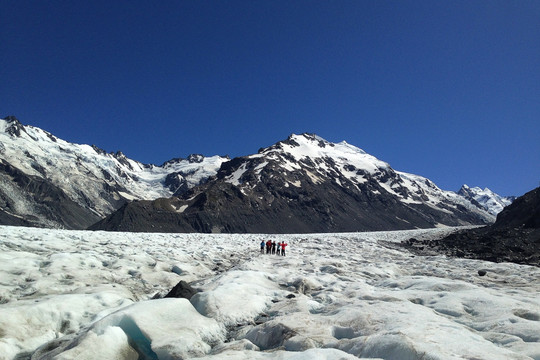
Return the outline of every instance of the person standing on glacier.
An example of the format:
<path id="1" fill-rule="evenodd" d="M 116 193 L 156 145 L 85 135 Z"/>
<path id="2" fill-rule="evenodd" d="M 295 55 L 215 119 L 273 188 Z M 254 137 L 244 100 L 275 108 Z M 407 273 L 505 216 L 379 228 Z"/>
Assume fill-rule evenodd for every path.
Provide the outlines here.
<path id="1" fill-rule="evenodd" d="M 281 255 L 284 256 L 285 256 L 285 247 L 289 244 L 287 244 L 283 241 L 282 240 L 281 247 Z"/>
<path id="2" fill-rule="evenodd" d="M 269 239 L 266 243 L 266 254 L 270 254 L 271 253 L 272 241 L 270 240 Z"/>

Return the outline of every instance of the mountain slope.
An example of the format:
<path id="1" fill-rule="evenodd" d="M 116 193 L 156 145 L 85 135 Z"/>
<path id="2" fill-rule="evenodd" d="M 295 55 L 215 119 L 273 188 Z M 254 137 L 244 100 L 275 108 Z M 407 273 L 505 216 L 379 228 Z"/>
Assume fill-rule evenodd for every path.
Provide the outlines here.
<path id="1" fill-rule="evenodd" d="M 1 160 L 0 165 L 0 205 L 3 215 L 0 220 L 4 224 L 29 226 L 37 224 L 48 227 L 77 228 L 84 228 L 91 221 L 97 221 L 101 218 L 90 209 L 84 208 L 75 202 L 61 189 L 37 176 L 27 175 Z"/>
<path id="2" fill-rule="evenodd" d="M 540 188 L 536 188 L 515 200 L 512 204 L 503 209 L 497 216 L 497 220 L 492 226 L 492 228 L 516 228 L 516 227 L 540 229 Z"/>
<path id="3" fill-rule="evenodd" d="M 24 126 L 13 116 L 0 121 L 0 213 L 4 213 L 0 220 L 2 224 L 19 225 L 19 219 L 36 226 L 59 227 L 81 229 L 85 228 L 122 206 L 127 201 L 142 199 L 154 199 L 175 194 L 180 194 L 190 188 L 204 182 L 216 173 L 222 162 L 229 158 L 217 156 L 206 158 L 201 155 L 192 155 L 187 159 L 173 159 L 160 166 L 148 165 L 129 159 L 120 152 L 108 153 L 94 146 L 74 144 L 64 141 L 45 131 L 31 126 Z"/>
<path id="4" fill-rule="evenodd" d="M 337 144 L 329 142 L 313 134 L 292 135 L 286 140 L 259 150 L 258 154 L 236 158 L 223 164 L 212 181 L 194 188 L 178 197 L 150 202 L 135 202 L 127 204 L 120 210 L 94 225 L 90 229 L 133 231 L 223 232 L 254 233 L 258 232 L 289 233 L 413 229 L 450 225 L 488 224 L 494 220 L 493 216 L 456 193 L 441 190 L 429 180 L 420 176 L 395 171 L 386 163 L 345 142 Z"/>
<path id="5" fill-rule="evenodd" d="M 457 257 L 472 258 L 497 262 L 512 262 L 540 266 L 540 188 L 536 188 L 517 199 L 498 214 L 496 222 L 490 226 L 462 231 L 451 235 L 442 240 L 432 241 L 427 244 L 419 244 L 413 241 L 404 242 L 402 245 L 419 254 L 423 254 L 435 252 Z"/>

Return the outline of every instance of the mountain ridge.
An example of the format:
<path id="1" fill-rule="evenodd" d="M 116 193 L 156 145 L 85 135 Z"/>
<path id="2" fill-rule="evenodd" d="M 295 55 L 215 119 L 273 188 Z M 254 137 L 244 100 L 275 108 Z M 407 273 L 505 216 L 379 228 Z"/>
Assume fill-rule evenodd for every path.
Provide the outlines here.
<path id="1" fill-rule="evenodd" d="M 350 213 L 357 213 L 358 201 L 367 208 L 390 209 L 387 204 L 395 202 L 400 209 L 396 212 L 418 213 L 413 216 L 420 226 L 436 226 L 450 224 L 488 223 L 494 221 L 494 216 L 488 214 L 476 204 L 453 192 L 441 190 L 427 178 L 393 170 L 389 164 L 346 142 L 332 143 L 315 134 L 292 134 L 286 139 L 260 149 L 257 153 L 231 159 L 227 156 L 205 156 L 194 153 L 185 158 L 173 158 L 159 166 L 141 163 L 126 156 L 121 151 L 108 152 L 94 145 L 74 144 L 63 140 L 39 128 L 21 124 L 17 118 L 12 116 L 0 120 L 0 223 L 7 224 L 82 229 L 102 220 L 128 204 L 146 204 L 157 199 L 159 204 L 170 203 L 164 207 L 178 214 L 192 212 L 191 198 L 212 187 L 206 199 L 198 198 L 199 212 L 212 207 L 209 202 L 226 194 L 232 199 L 252 194 L 251 199 L 238 201 L 253 209 L 271 209 L 271 199 L 283 197 L 279 202 L 282 210 L 288 207 L 296 210 L 278 215 L 272 210 L 269 219 L 284 221 L 280 216 L 296 217 L 308 206 L 322 222 L 328 221 L 335 228 L 355 230 L 350 225 L 354 220 L 344 220 L 346 208 Z M 351 216 L 371 230 L 385 228 L 381 218 L 392 223 L 391 228 L 407 228 L 407 221 L 397 216 L 379 215 L 365 214 Z M 202 225 L 215 218 L 202 216 L 195 228 L 190 225 L 191 231 L 233 231 L 234 226 L 223 224 L 212 226 Z M 330 231 L 329 227 L 297 224 L 304 231 Z M 456 208 L 465 218 L 448 220 Z M 332 215 L 336 208 L 342 207 L 339 221 Z M 328 194 L 345 201 L 334 205 Z M 256 188 L 262 174 L 266 180 L 265 185 Z M 391 194 L 381 203 L 380 193 Z M 271 221 L 264 229 L 270 230 L 276 223 Z M 209 182 L 221 184 L 215 187 L 205 184 Z M 440 196 L 449 201 L 442 204 Z M 436 207 L 441 203 L 443 213 Z"/>
<path id="2" fill-rule="evenodd" d="M 4 167 L 4 171 L 0 171 L 0 210 L 8 214 L 25 217 L 32 225 L 39 226 L 81 229 L 85 228 L 122 206 L 125 202 L 140 199 L 152 199 L 177 194 L 203 182 L 215 173 L 223 161 L 227 162 L 228 158 L 218 156 L 206 157 L 194 155 L 186 159 L 178 158 L 169 160 L 162 166 L 141 163 L 128 158 L 120 151 L 109 153 L 94 145 L 72 144 L 38 128 L 22 124 L 13 116 L 0 121 L 0 162 Z M 45 197 L 50 193 L 56 193 L 74 203 L 71 207 L 80 215 L 78 221 L 62 220 L 63 215 L 53 207 L 44 208 L 39 204 L 41 195 Z M 34 183 L 36 181 L 48 186 L 41 186 L 42 195 L 30 194 L 20 184 Z M 18 205 L 24 202 L 34 205 L 27 209 Z M 7 166 L 18 171 L 7 172 Z M 6 221 L 8 225 L 13 222 Z"/>
<path id="3" fill-rule="evenodd" d="M 475 201 L 493 215 L 496 215 L 501 212 L 504 208 L 512 203 L 516 198 L 515 196 L 501 196 L 495 193 L 488 188 L 481 189 L 480 187 L 470 187 L 467 185 L 465 183 L 457 193 L 472 201 Z"/>
<path id="4" fill-rule="evenodd" d="M 287 139 L 260 150 L 255 154 L 235 158 L 223 163 L 213 180 L 191 189 L 178 197 L 150 202 L 126 204 L 122 210 L 93 225 L 90 229 L 99 230 L 184 232 L 267 232 L 290 233 L 321 232 L 340 232 L 376 230 L 399 230 L 420 227 L 452 226 L 490 223 L 495 220 L 493 216 L 456 193 L 441 190 L 429 180 L 418 175 L 395 171 L 385 162 L 346 142 L 332 143 L 314 134 L 305 133 L 300 135 L 292 134 Z"/>

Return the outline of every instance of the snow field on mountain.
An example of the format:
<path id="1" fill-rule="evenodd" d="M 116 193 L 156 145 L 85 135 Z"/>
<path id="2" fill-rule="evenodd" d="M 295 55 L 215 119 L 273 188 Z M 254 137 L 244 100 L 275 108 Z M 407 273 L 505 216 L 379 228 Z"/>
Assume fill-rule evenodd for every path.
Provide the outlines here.
<path id="1" fill-rule="evenodd" d="M 338 163 L 354 165 L 356 168 L 364 170 L 370 173 L 374 173 L 380 169 L 390 168 L 388 164 L 379 160 L 373 156 L 354 146 L 348 144 L 344 141 L 336 144 L 332 144 L 320 137 L 316 136 L 314 140 L 307 140 L 305 136 L 301 135 L 292 135 L 291 139 L 296 142 L 299 146 L 293 146 L 286 144 L 283 145 L 284 151 L 292 155 L 298 162 L 304 158 L 322 158 L 329 157 L 339 161 Z M 324 147 L 319 146 L 319 143 L 324 144 Z"/>
<path id="2" fill-rule="evenodd" d="M 353 178 L 360 182 L 364 181 L 363 177 L 357 175 L 355 171 L 347 171 L 347 167 L 355 166 L 353 168 L 372 174 L 382 169 L 390 169 L 389 165 L 373 156 L 354 146 L 348 144 L 344 141 L 336 144 L 331 143 L 318 136 L 314 138 L 307 137 L 303 135 L 293 135 L 289 138 L 298 145 L 293 145 L 282 143 L 282 151 L 292 156 L 296 162 L 286 161 L 284 167 L 290 171 L 301 168 L 298 164 L 305 160 L 321 160 L 327 158 L 331 158 L 342 170 L 344 174 L 348 174 L 351 179 Z M 329 169 L 323 161 L 318 164 L 318 171 L 328 171 Z M 266 151 L 270 154 L 275 150 Z"/>
<path id="3" fill-rule="evenodd" d="M 540 268 L 507 263 L 500 264 L 439 256 L 419 257 L 393 247 L 388 244 L 413 237 L 419 240 L 441 237 L 454 229 L 442 229 L 368 233 L 291 235 L 147 234 L 70 231 L 0 226 L 0 359 L 9 359 L 34 353 L 34 358 L 81 359 L 193 358 L 212 359 L 349 359 L 358 358 L 409 359 L 540 359 Z M 157 294 L 164 295 L 182 279 L 202 291 L 190 299 L 150 299 Z M 259 254 L 259 242 L 268 239 L 288 242 L 287 256 Z M 486 270 L 486 276 L 478 276 L 478 270 Z"/>
<path id="4" fill-rule="evenodd" d="M 100 215 L 106 215 L 115 210 L 105 199 L 109 192 L 102 184 L 119 185 L 126 191 L 118 190 L 115 200 L 120 200 L 120 196 L 130 200 L 138 199 L 151 200 L 161 197 L 170 197 L 175 192 L 165 186 L 165 178 L 172 173 L 181 173 L 188 186 L 192 187 L 216 173 L 222 163 L 228 159 L 220 156 L 200 157 L 197 162 L 191 162 L 185 159 L 171 160 L 162 166 L 148 165 L 129 159 L 120 153 L 116 155 L 99 151 L 88 145 L 71 143 L 58 138 L 41 129 L 31 126 L 25 126 L 16 141 L 5 131 L 8 123 L 0 118 L 0 141 L 3 145 L 0 156 L 10 164 L 27 174 L 47 179 L 67 193 L 75 202 L 88 206 L 88 199 L 96 202 L 92 205 Z"/>

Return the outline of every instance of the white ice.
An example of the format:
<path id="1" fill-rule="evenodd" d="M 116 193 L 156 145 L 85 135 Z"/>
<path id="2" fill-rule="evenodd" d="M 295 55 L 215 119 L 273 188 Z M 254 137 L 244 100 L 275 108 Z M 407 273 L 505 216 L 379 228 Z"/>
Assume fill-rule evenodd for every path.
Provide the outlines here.
<path id="1" fill-rule="evenodd" d="M 368 233 L 293 235 L 154 234 L 70 231 L 12 227 L 0 227 L 0 359 L 28 358 L 39 359 L 162 359 L 185 358 L 220 359 L 285 359 L 290 360 L 375 358 L 390 359 L 540 359 L 540 268 L 507 263 L 498 264 L 473 260 L 447 258 L 443 256 L 418 257 L 388 244 L 413 237 L 419 240 L 443 236 L 454 229 L 445 229 Z M 181 280 L 185 280 L 201 291 L 189 301 L 182 299 L 151 299 L 157 294 L 164 295 Z M 259 254 L 259 243 L 263 238 L 289 243 L 287 257 Z M 486 270 L 486 276 L 478 276 L 478 270 Z"/>

